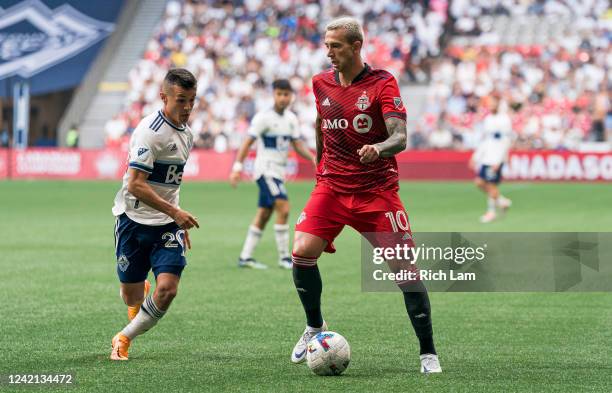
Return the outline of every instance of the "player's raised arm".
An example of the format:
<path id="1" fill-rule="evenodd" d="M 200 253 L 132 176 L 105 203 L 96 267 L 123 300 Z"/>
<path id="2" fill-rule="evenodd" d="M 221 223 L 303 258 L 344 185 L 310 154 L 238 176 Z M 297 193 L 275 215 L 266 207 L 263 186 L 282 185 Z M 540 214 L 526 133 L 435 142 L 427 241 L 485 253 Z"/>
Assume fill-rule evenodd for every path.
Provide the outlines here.
<path id="1" fill-rule="evenodd" d="M 234 163 L 230 175 L 230 183 L 232 187 L 236 187 L 239 180 L 240 180 L 240 176 L 243 169 L 243 164 L 246 157 L 251 146 L 254 142 L 255 138 L 249 135 L 244 141 L 239 149 Z"/>
<path id="2" fill-rule="evenodd" d="M 153 208 L 169 216 L 175 221 L 177 225 L 184 229 L 189 229 L 195 226 L 199 229 L 199 224 L 195 218 L 190 213 L 172 205 L 172 204 L 160 197 L 151 187 L 147 182 L 148 173 L 134 168 L 129 168 L 128 192 L 130 193 L 140 201 Z"/>

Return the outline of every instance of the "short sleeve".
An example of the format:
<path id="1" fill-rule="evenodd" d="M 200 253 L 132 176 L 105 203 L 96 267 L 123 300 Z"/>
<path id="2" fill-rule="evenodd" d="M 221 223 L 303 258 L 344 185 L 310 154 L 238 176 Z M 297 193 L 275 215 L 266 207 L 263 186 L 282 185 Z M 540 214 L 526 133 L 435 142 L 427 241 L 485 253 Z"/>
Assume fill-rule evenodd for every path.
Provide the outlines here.
<path id="1" fill-rule="evenodd" d="M 137 127 L 132 135 L 130 143 L 129 162 L 129 167 L 143 171 L 150 174 L 152 173 L 156 154 L 154 139 L 155 135 L 147 128 Z"/>
<path id="2" fill-rule="evenodd" d="M 384 119 L 391 117 L 395 117 L 406 121 L 406 112 L 396 79 L 390 75 L 390 77 L 384 81 L 382 88 L 379 94 L 379 100 L 380 98 L 382 112 Z"/>
<path id="3" fill-rule="evenodd" d="M 264 119 L 261 113 L 257 113 L 252 119 L 250 126 L 248 130 L 248 135 L 254 138 L 256 138 L 260 136 L 265 130 L 265 124 Z"/>

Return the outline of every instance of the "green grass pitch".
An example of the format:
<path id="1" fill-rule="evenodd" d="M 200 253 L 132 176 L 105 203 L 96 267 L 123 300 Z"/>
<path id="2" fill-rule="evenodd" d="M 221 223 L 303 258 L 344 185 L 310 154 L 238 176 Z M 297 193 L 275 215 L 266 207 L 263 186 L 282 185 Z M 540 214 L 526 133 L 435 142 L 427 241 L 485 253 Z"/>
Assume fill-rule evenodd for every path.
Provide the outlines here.
<path id="1" fill-rule="evenodd" d="M 432 293 L 431 298 L 436 342 L 444 373 L 425 377 L 418 372 L 418 348 L 399 293 L 362 293 L 360 285 L 359 236 L 347 227 L 336 242 L 337 254 L 323 256 L 319 261 L 324 283 L 323 312 L 332 329 L 342 333 L 352 346 L 352 360 L 348 371 L 341 377 L 316 377 L 303 365 L 292 365 L 288 355 L 304 326 L 304 316 L 289 273 L 276 268 L 276 254 L 271 227 L 266 232 L 255 256 L 272 266 L 268 271 L 238 270 L 235 263 L 256 204 L 256 185 L 247 183 L 234 190 L 222 183 L 183 183 L 181 205 L 198 216 L 202 227 L 192 232 L 192 246 L 178 296 L 168 314 L 156 327 L 133 343 L 129 362 L 112 363 L 108 360 L 111 337 L 126 324 L 126 309 L 119 297 L 113 250 L 113 218 L 109 210 L 120 182 L 56 182 L 0 181 L 0 374 L 23 373 L 75 373 L 74 392 L 263 391 L 286 392 L 331 391 L 364 392 L 557 392 L 612 392 L 612 294 L 602 293 Z M 504 184 L 502 188 L 515 204 L 505 219 L 485 227 L 477 222 L 485 206 L 484 197 L 469 183 L 402 182 L 401 196 L 410 214 L 413 231 L 610 231 L 612 227 L 612 184 Z M 312 183 L 294 183 L 288 185 L 292 206 L 292 224 L 309 195 Z M 0 391 L 12 390 L 5 383 Z"/>

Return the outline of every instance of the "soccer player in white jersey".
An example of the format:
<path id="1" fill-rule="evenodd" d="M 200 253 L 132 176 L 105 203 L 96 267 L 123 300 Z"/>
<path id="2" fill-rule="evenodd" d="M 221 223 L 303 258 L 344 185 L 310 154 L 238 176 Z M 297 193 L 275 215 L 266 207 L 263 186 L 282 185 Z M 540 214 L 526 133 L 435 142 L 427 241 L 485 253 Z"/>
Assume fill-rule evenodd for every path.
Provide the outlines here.
<path id="1" fill-rule="evenodd" d="M 491 96 L 490 107 L 491 112 L 484 118 L 483 125 L 483 139 L 471 158 L 470 165 L 478 173 L 474 183 L 487 195 L 487 212 L 479 219 L 483 223 L 488 223 L 494 220 L 498 217 L 497 210 L 506 211 L 512 204 L 511 200 L 501 195 L 498 186 L 501 181 L 503 164 L 507 161 L 509 151 L 512 141 L 512 126 L 511 121 L 508 115 L 499 111 L 499 100 Z"/>
<path id="2" fill-rule="evenodd" d="M 252 144 L 257 141 L 257 153 L 255 161 L 254 178 L 259 188 L 259 196 L 258 209 L 248 231 L 239 259 L 238 266 L 250 268 L 264 269 L 268 266 L 253 259 L 253 253 L 262 235 L 263 231 L 273 212 L 277 213 L 274 226 L 275 236 L 279 257 L 279 267 L 288 269 L 292 268 L 291 256 L 289 252 L 289 227 L 288 223 L 289 205 L 286 189 L 284 183 L 285 178 L 289 145 L 301 156 L 312 162 L 316 168 L 315 157 L 308 149 L 300 138 L 297 116 L 288 109 L 294 95 L 289 80 L 280 79 L 273 82 L 274 107 L 260 112 L 253 117 L 247 138 L 239 149 L 230 177 L 231 186 L 236 187 L 241 175 L 244 160 Z"/>
<path id="3" fill-rule="evenodd" d="M 163 109 L 149 115 L 142 120 L 132 134 L 129 150 L 129 167 L 124 177 L 122 186 L 115 198 L 113 212 L 116 217 L 115 244 L 121 296 L 128 307 L 129 323 L 112 338 L 111 360 L 128 360 L 128 350 L 132 340 L 153 327 L 164 316 L 177 292 L 180 276 L 186 264 L 185 249 L 191 248 L 188 232 L 192 227 L 199 227 L 198 221 L 193 215 L 179 207 L 179 190 L 182 180 L 183 170 L 193 144 L 193 137 L 187 123 L 195 101 L 197 81 L 191 73 L 184 69 L 173 69 L 168 72 L 161 87 L 160 96 L 164 104 Z M 153 295 L 148 295 L 149 286 L 146 278 L 151 269 L 156 279 L 156 287 Z"/>

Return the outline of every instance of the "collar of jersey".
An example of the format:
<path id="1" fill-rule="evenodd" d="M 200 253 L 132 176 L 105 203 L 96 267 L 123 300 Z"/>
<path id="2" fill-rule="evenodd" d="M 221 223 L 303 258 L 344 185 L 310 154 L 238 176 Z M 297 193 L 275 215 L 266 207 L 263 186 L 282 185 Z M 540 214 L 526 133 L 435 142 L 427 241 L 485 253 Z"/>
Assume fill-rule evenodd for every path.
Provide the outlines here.
<path id="1" fill-rule="evenodd" d="M 351 85 L 365 78 L 365 77 L 370 70 L 370 66 L 366 63 L 364 63 L 364 69 L 351 81 Z M 336 69 L 334 72 L 334 76 L 335 80 L 338 84 L 341 84 L 339 77 L 339 73 Z"/>
<path id="2" fill-rule="evenodd" d="M 281 114 L 278 113 L 274 108 L 273 106 L 271 109 L 270 107 L 270 111 L 274 113 L 276 116 L 280 117 L 284 117 L 288 109 L 285 109 L 283 113 Z"/>
<path id="3" fill-rule="evenodd" d="M 162 110 L 159 110 L 158 112 L 165 122 L 173 128 L 179 131 L 183 131 L 185 130 L 185 126 L 184 126 L 181 128 L 180 128 L 175 125 L 168 119 L 164 115 Z"/>

